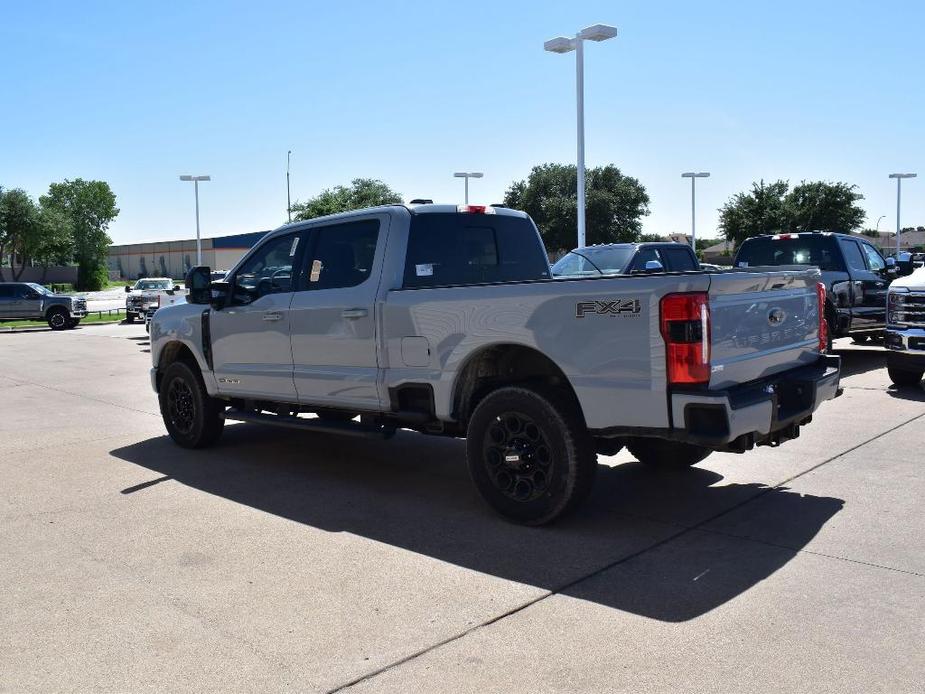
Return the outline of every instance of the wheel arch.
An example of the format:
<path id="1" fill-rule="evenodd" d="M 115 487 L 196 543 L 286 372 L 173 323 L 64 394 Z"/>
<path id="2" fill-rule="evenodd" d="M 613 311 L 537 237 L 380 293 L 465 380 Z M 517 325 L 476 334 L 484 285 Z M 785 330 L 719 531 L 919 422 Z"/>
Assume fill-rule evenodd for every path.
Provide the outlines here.
<path id="1" fill-rule="evenodd" d="M 557 390 L 564 394 L 574 406 L 580 421 L 584 424 L 585 420 L 580 402 L 568 378 L 558 364 L 536 348 L 516 343 L 498 343 L 481 347 L 466 357 L 453 382 L 451 410 L 453 417 L 464 431 L 474 409 L 485 395 L 500 387 L 514 385 L 539 385 Z"/>
<path id="2" fill-rule="evenodd" d="M 156 384 L 158 392 L 160 391 L 161 379 L 169 366 L 178 361 L 183 361 L 193 368 L 201 374 L 202 369 L 195 355 L 190 347 L 181 341 L 177 340 L 173 340 L 165 344 L 159 351 L 156 372 Z"/>

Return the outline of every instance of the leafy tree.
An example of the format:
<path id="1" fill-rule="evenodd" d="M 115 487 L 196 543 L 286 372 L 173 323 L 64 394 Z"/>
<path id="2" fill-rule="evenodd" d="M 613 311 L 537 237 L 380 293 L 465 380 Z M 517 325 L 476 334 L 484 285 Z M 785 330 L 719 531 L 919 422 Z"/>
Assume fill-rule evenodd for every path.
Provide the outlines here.
<path id="1" fill-rule="evenodd" d="M 865 229 L 860 232 L 863 235 L 874 238 L 879 238 L 879 231 L 872 229 Z"/>
<path id="2" fill-rule="evenodd" d="M 526 181 L 515 181 L 506 192 L 503 202 L 506 206 L 525 211 L 535 220 L 548 250 L 553 251 L 574 248 L 577 225 L 577 166 L 549 163 L 533 167 Z M 641 218 L 649 213 L 649 195 L 637 179 L 623 175 L 614 164 L 590 169 L 586 173 L 586 210 L 587 244 L 637 241 L 641 232 Z"/>
<path id="3" fill-rule="evenodd" d="M 719 226 L 726 238 L 738 245 L 747 237 L 780 231 L 787 228 L 788 218 L 784 198 L 788 191 L 789 186 L 787 182 L 779 180 L 767 185 L 762 181 L 752 184 L 752 191 L 735 194 L 720 210 Z"/>
<path id="4" fill-rule="evenodd" d="M 811 231 L 849 232 L 858 228 L 866 215 L 863 209 L 856 203 L 864 197 L 856 191 L 857 186 L 841 182 L 803 181 L 786 195 L 784 202 L 788 218 L 788 230 L 792 232 Z"/>
<path id="5" fill-rule="evenodd" d="M 58 210 L 70 220 L 73 237 L 75 259 L 78 264 L 78 290 L 97 290 L 103 287 L 108 279 L 105 261 L 111 240 L 106 232 L 109 225 L 120 211 L 116 206 L 116 197 L 107 182 L 91 180 L 87 181 L 80 178 L 50 185 L 48 194 L 40 199 L 42 207 Z"/>
<path id="6" fill-rule="evenodd" d="M 644 233 L 639 236 L 638 241 L 643 243 L 648 242 L 661 242 L 666 240 L 664 236 L 658 234 L 650 233 Z"/>
<path id="7" fill-rule="evenodd" d="M 14 281 L 19 279 L 30 258 L 30 253 L 36 242 L 36 236 L 40 233 L 38 221 L 39 211 L 31 197 L 21 189 L 13 189 L 4 192 L 0 204 L 0 258 L 8 253 L 11 257 L 11 274 Z M 17 257 L 20 263 L 17 271 L 16 263 Z"/>
<path id="8" fill-rule="evenodd" d="M 59 210 L 54 208 L 40 207 L 37 218 L 37 232 L 32 246 L 29 250 L 29 256 L 32 261 L 40 266 L 43 270 L 41 282 L 44 282 L 48 267 L 54 265 L 65 265 L 73 260 L 74 248 L 74 242 L 71 219 Z"/>
<path id="9" fill-rule="evenodd" d="M 401 194 L 393 190 L 381 180 L 365 178 L 358 178 L 353 180 L 349 186 L 336 186 L 331 189 L 325 189 L 318 195 L 306 201 L 293 203 L 292 208 L 294 220 L 300 221 L 331 214 L 380 205 L 400 203 L 402 199 Z"/>

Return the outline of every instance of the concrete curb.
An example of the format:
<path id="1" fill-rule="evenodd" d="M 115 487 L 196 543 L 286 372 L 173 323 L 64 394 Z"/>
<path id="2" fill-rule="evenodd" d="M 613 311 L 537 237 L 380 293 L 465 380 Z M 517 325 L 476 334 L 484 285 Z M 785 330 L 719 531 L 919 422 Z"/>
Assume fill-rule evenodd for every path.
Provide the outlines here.
<path id="1" fill-rule="evenodd" d="M 0 333 L 22 333 L 45 332 L 52 332 L 51 328 L 44 326 L 27 327 L 9 328 L 0 326 Z M 94 322 L 80 325 L 79 328 L 84 328 L 98 326 L 118 324 L 125 323 L 124 319 L 119 320 Z"/>

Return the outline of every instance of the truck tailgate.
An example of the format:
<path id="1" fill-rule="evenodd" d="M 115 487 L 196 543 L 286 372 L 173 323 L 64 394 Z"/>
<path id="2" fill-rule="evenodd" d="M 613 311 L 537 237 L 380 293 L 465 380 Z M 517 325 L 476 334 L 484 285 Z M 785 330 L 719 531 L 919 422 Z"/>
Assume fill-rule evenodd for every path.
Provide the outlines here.
<path id="1" fill-rule="evenodd" d="M 818 360 L 819 312 L 817 291 L 818 271 L 737 271 L 712 274 L 709 294 L 711 320 L 711 376 L 709 386 L 712 390 L 751 381 Z"/>

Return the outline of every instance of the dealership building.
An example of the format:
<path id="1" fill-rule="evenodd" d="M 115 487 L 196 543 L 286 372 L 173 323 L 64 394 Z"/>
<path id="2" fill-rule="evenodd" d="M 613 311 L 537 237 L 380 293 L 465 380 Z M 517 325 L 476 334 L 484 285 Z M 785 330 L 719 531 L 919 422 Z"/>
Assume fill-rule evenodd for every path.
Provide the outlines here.
<path id="1" fill-rule="evenodd" d="M 170 277 L 181 280 L 188 270 L 196 264 L 196 240 L 187 240 L 117 245 L 110 246 L 106 265 L 112 278 L 135 279 L 145 277 Z M 202 264 L 207 265 L 214 270 L 228 270 L 268 232 L 256 232 L 202 239 Z"/>

